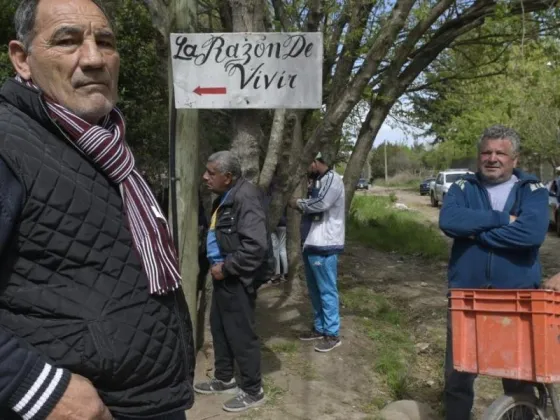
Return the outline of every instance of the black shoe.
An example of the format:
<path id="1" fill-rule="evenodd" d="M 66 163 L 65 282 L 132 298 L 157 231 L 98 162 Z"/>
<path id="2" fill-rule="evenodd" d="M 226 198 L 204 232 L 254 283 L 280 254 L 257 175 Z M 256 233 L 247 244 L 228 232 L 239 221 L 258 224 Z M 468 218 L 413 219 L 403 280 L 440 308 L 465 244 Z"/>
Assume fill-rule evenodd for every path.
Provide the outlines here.
<path id="1" fill-rule="evenodd" d="M 237 396 L 229 400 L 223 404 L 223 410 L 230 412 L 239 412 L 243 411 L 263 405 L 266 401 L 264 392 L 262 387 L 257 395 L 252 395 L 248 394 L 242 390 L 238 394 Z"/>
<path id="2" fill-rule="evenodd" d="M 341 345 L 341 341 L 338 337 L 330 336 L 326 336 L 315 346 L 315 350 L 319 352 L 328 352 Z"/>
<path id="3" fill-rule="evenodd" d="M 210 381 L 198 383 L 194 385 L 195 392 L 202 394 L 236 394 L 239 390 L 234 377 L 229 382 L 225 382 L 217 379 L 213 377 Z"/>
<path id="4" fill-rule="evenodd" d="M 311 329 L 311 330 L 304 332 L 300 334 L 299 339 L 303 341 L 310 341 L 322 339 L 325 336 L 321 333 L 320 333 L 314 329 Z"/>

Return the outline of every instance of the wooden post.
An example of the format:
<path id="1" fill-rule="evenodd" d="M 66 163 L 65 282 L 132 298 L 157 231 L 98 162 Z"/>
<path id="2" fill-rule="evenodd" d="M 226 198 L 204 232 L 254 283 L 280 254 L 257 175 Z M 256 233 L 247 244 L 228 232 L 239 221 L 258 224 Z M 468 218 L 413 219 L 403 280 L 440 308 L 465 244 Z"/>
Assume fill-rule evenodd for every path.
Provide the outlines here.
<path id="1" fill-rule="evenodd" d="M 198 121 L 198 111 L 191 109 L 175 109 L 171 57 L 169 53 L 168 79 L 170 98 L 169 104 L 171 117 L 170 126 L 170 159 L 175 161 L 170 164 L 172 170 L 174 165 L 174 173 L 170 173 L 170 193 L 175 192 L 175 197 L 170 197 L 170 203 L 176 202 L 176 208 L 172 209 L 175 213 L 172 218 L 175 224 L 174 230 L 177 234 L 176 241 L 180 262 L 183 284 L 183 290 L 188 304 L 193 326 L 193 336 L 197 338 L 197 285 L 198 263 L 198 220 L 199 150 Z M 197 0 L 171 0 L 169 7 L 169 32 L 187 33 L 196 31 L 197 7 Z"/>

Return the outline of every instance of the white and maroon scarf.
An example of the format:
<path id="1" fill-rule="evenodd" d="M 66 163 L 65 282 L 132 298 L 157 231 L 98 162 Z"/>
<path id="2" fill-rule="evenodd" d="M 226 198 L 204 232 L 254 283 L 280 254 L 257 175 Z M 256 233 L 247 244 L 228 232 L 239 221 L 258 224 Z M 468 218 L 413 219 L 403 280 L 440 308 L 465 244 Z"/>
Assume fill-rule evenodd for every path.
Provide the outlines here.
<path id="1" fill-rule="evenodd" d="M 174 246 L 169 228 L 157 201 L 147 184 L 135 167 L 134 156 L 125 141 L 125 121 L 120 111 L 116 107 L 105 117 L 100 125 L 91 125 L 67 109 L 43 95 L 50 117 L 68 136 L 75 146 L 86 156 L 98 166 L 108 179 L 118 185 L 135 247 L 139 254 L 145 272 L 149 280 L 150 292 L 154 294 L 164 294 L 179 287 L 181 281 L 176 250 Z M 41 90 L 31 81 L 26 81 L 18 76 L 15 80 L 39 91 Z"/>

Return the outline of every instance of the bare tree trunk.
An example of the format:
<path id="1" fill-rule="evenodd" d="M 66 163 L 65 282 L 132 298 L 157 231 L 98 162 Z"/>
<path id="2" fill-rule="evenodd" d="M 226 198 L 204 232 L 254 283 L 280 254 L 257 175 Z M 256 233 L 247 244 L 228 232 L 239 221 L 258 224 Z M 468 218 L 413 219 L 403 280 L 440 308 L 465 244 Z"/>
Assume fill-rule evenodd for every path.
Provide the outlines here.
<path id="1" fill-rule="evenodd" d="M 392 106 L 393 102 L 380 104 L 373 104 L 366 118 L 367 125 L 361 130 L 357 141 L 349 160 L 344 174 L 345 194 L 345 201 L 346 211 L 348 212 L 350 208 L 352 199 L 355 192 L 357 182 L 363 169 L 376 136 L 380 129 Z"/>
<path id="2" fill-rule="evenodd" d="M 233 138 L 231 148 L 239 158 L 241 162 L 242 171 L 245 178 L 256 184 L 258 181 L 260 169 L 259 161 L 260 153 L 259 140 L 261 136 L 261 129 L 257 112 L 250 110 L 238 110 L 233 113 Z"/>
<path id="3" fill-rule="evenodd" d="M 286 111 L 285 109 L 276 109 L 275 112 L 266 156 L 259 179 L 259 186 L 264 189 L 268 188 L 274 175 L 278 161 L 280 150 L 283 143 Z"/>
<path id="4" fill-rule="evenodd" d="M 301 214 L 295 210 L 289 209 L 287 213 L 287 247 L 289 271 L 289 277 L 291 281 L 301 270 L 302 260 L 301 249 L 302 251 L 301 242 L 301 235 L 300 231 L 301 221 Z M 307 190 L 307 185 L 304 179 L 299 185 L 294 194 L 296 197 L 305 197 Z"/>
<path id="5" fill-rule="evenodd" d="M 197 311 L 199 307 L 197 286 L 198 274 L 198 199 L 199 169 L 198 110 L 175 110 L 173 91 L 172 65 L 169 63 L 170 116 L 175 113 L 175 126 L 171 128 L 171 133 L 175 133 L 175 150 L 170 150 L 170 153 L 175 153 L 175 173 L 170 174 L 170 182 L 175 182 L 177 209 L 177 244 L 182 276 L 182 285 L 189 309 L 193 327 L 193 336 L 197 337 L 198 316 Z M 169 14 L 169 31 L 182 32 L 193 32 L 196 27 L 197 5 L 197 0 L 173 0 L 170 5 Z"/>
<path id="6" fill-rule="evenodd" d="M 259 140 L 262 135 L 259 119 L 259 112 L 252 110 L 238 110 L 233 113 L 233 136 L 231 150 L 235 152 L 240 159 L 244 176 L 249 180 L 256 184 L 258 182 L 260 170 L 260 155 Z M 229 0 L 231 8 L 232 26 L 233 32 L 249 32 L 264 31 L 264 5 L 263 0 Z"/>

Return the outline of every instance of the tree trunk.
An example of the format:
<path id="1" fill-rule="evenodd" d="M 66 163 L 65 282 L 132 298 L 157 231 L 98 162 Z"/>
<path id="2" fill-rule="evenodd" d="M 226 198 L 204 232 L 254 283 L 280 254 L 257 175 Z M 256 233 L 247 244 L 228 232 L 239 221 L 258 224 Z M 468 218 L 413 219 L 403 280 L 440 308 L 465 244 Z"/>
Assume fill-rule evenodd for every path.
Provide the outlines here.
<path id="1" fill-rule="evenodd" d="M 233 113 L 233 137 L 231 150 L 235 152 L 240 159 L 243 173 L 245 177 L 253 183 L 257 184 L 259 178 L 260 168 L 260 153 L 259 140 L 262 135 L 259 119 L 259 115 L 258 111 L 250 110 L 238 110 Z M 229 0 L 231 8 L 232 28 L 234 32 L 255 32 L 264 31 L 264 5 L 263 0 Z"/>
<path id="2" fill-rule="evenodd" d="M 348 162 L 344 175 L 345 193 L 345 201 L 346 211 L 348 212 L 350 208 L 352 199 L 355 193 L 356 185 L 373 144 L 375 138 L 387 116 L 394 102 L 392 101 L 380 103 L 375 101 L 366 119 L 367 125 L 361 131 L 353 151 Z"/>
<path id="3" fill-rule="evenodd" d="M 175 173 L 170 173 L 170 182 L 175 183 L 176 192 L 175 196 L 177 205 L 176 211 L 177 231 L 176 245 L 178 250 L 180 267 L 182 275 L 182 285 L 189 309 L 193 327 L 193 337 L 200 337 L 197 333 L 198 317 L 197 310 L 200 306 L 198 300 L 197 282 L 198 278 L 198 199 L 199 169 L 198 110 L 175 109 L 173 87 L 172 67 L 169 61 L 169 69 L 170 115 L 175 115 L 174 127 L 170 127 L 171 135 L 175 134 L 171 147 L 175 146 L 175 150 L 170 149 L 170 153 L 175 153 Z M 169 31 L 174 32 L 192 32 L 196 29 L 197 0 L 173 0 L 170 5 L 170 24 Z"/>
<path id="4" fill-rule="evenodd" d="M 273 178 L 278 162 L 281 147 L 283 146 L 286 109 L 276 109 L 274 116 L 269 142 L 265 159 L 259 179 L 259 186 L 264 189 L 268 188 Z"/>
<path id="5" fill-rule="evenodd" d="M 237 155 L 241 162 L 242 172 L 245 178 L 257 185 L 260 171 L 260 154 L 259 139 L 261 135 L 261 129 L 257 112 L 250 110 L 236 110 L 233 115 L 233 138 L 231 146 L 231 150 Z"/>

